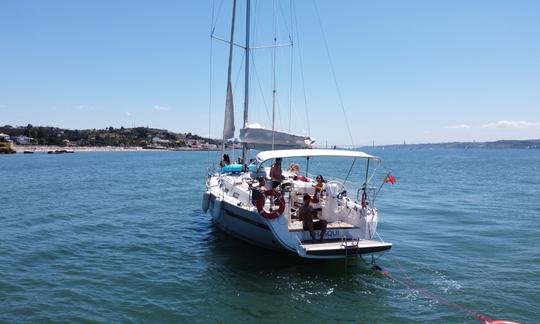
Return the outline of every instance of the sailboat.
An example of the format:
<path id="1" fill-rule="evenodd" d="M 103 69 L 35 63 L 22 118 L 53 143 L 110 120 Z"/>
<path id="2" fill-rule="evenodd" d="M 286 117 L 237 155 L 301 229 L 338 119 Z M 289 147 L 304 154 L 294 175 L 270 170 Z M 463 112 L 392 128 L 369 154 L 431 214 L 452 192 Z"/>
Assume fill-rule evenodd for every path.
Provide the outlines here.
<path id="1" fill-rule="evenodd" d="M 208 173 L 201 208 L 210 214 L 215 225 L 230 235 L 260 247 L 294 254 L 302 258 L 325 259 L 338 259 L 391 250 L 392 244 L 377 238 L 378 210 L 374 205 L 376 196 L 380 190 L 370 184 L 380 163 L 378 157 L 360 151 L 313 148 L 314 140 L 310 137 L 265 128 L 248 123 L 249 64 L 250 0 L 247 0 L 246 9 L 245 74 L 244 124 L 240 132 L 240 140 L 242 144 L 242 164 L 223 164 Z M 223 141 L 234 137 L 234 114 L 231 75 L 236 9 L 236 0 L 234 0 L 229 48 L 229 59 Z M 329 158 L 333 169 L 341 169 L 346 171 L 345 180 L 335 179 L 322 183 L 322 176 L 316 178 L 310 171 L 317 168 L 325 172 L 324 164 L 316 163 Z M 290 170 L 283 170 L 275 161 L 292 161 Z M 313 218 L 311 224 L 319 224 L 312 229 L 306 219 L 306 209 Z M 360 172 L 352 172 L 353 168 L 358 161 L 364 162 Z M 356 191 L 346 187 L 347 182 L 360 184 Z M 281 178 L 276 181 L 272 169 L 278 167 Z M 253 159 L 249 160 L 249 153 L 253 150 L 260 150 Z M 362 176 L 358 181 L 350 180 L 349 175 Z M 298 164 L 304 165 L 304 172 L 300 172 Z M 308 210 L 304 205 L 311 205 Z"/>

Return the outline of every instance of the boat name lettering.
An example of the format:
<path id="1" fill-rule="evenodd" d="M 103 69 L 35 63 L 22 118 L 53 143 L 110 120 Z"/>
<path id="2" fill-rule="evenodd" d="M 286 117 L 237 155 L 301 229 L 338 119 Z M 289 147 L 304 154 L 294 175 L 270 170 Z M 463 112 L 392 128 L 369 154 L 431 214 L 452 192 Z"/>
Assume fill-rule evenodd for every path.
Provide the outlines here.
<path id="1" fill-rule="evenodd" d="M 337 237 L 339 236 L 339 232 L 341 231 L 338 230 L 328 230 L 325 234 L 325 236 L 333 237 Z"/>

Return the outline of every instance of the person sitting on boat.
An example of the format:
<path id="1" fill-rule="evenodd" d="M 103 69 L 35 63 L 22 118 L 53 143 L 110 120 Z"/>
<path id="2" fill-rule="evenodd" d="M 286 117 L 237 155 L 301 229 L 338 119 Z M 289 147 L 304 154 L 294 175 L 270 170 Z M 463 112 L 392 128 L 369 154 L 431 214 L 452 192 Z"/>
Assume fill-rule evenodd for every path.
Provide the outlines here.
<path id="1" fill-rule="evenodd" d="M 227 165 L 230 165 L 231 163 L 230 158 L 228 154 L 224 154 L 223 157 L 222 161 L 220 162 L 220 166 L 223 167 Z"/>
<path id="2" fill-rule="evenodd" d="M 308 230 L 313 241 L 315 241 L 315 235 L 314 230 L 321 230 L 319 242 L 323 242 L 324 235 L 326 231 L 327 223 L 325 220 L 314 220 L 314 216 L 315 212 L 310 205 L 311 197 L 309 194 L 305 193 L 303 199 L 304 205 L 298 209 L 299 220 L 303 222 L 303 229 Z"/>
<path id="3" fill-rule="evenodd" d="M 276 157 L 275 162 L 271 167 L 270 172 L 270 177 L 272 181 L 272 187 L 273 189 L 277 188 L 280 184 L 282 179 L 282 168 L 281 164 L 282 160 L 281 158 L 277 158 Z"/>
<path id="4" fill-rule="evenodd" d="M 288 169 L 293 175 L 292 176 L 293 180 L 296 180 L 304 182 L 309 182 L 308 178 L 305 178 L 307 177 L 301 175 L 300 168 L 299 164 L 292 162 Z"/>
<path id="5" fill-rule="evenodd" d="M 293 175 L 294 179 L 296 180 L 296 179 L 300 174 L 300 167 L 299 165 L 295 163 L 291 163 L 288 169 Z"/>
<path id="6" fill-rule="evenodd" d="M 256 187 L 252 187 L 252 198 L 251 200 L 253 205 L 255 206 L 257 205 L 257 201 L 260 195 L 264 193 L 266 189 L 266 181 L 264 177 L 260 176 L 259 178 L 258 176 L 258 184 Z"/>
<path id="7" fill-rule="evenodd" d="M 322 175 L 318 175 L 316 178 L 316 183 L 314 187 L 315 190 L 314 193 L 312 200 L 313 203 L 319 203 L 323 198 L 323 197 L 326 193 L 326 184 L 324 179 Z"/>

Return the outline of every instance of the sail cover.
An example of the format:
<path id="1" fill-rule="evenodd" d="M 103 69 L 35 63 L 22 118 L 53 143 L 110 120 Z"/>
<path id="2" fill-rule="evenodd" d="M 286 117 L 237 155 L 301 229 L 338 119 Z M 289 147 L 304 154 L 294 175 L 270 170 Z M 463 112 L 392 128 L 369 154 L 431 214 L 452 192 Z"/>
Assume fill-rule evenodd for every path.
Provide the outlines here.
<path id="1" fill-rule="evenodd" d="M 247 144 L 248 148 L 262 150 L 272 149 L 272 143 L 274 143 L 274 149 L 310 148 L 315 141 L 311 137 L 292 134 L 284 132 L 274 131 L 266 129 L 257 125 L 248 125 L 248 126 L 240 130 L 240 142 Z"/>
<path id="2" fill-rule="evenodd" d="M 229 78 L 227 85 L 227 93 L 226 104 L 224 124 L 223 137 L 225 139 L 233 138 L 235 129 L 234 122 L 234 106 L 233 101 L 232 86 Z"/>

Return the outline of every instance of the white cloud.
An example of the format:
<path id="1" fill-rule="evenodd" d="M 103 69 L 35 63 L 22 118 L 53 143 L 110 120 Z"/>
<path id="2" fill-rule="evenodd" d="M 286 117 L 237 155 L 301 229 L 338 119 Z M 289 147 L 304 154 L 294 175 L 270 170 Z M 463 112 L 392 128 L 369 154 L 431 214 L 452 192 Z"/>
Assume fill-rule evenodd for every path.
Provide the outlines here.
<path id="1" fill-rule="evenodd" d="M 86 105 L 79 105 L 74 107 L 76 108 L 74 109 L 81 110 L 92 110 L 93 108 L 93 107 Z"/>
<path id="2" fill-rule="evenodd" d="M 133 116 L 132 115 L 131 113 L 126 111 L 125 114 L 125 115 L 129 117 L 129 116 Z"/>
<path id="3" fill-rule="evenodd" d="M 461 124 L 457 125 L 454 125 L 446 126 L 447 129 L 466 129 L 470 128 L 470 126 L 465 124 Z"/>
<path id="4" fill-rule="evenodd" d="M 152 108 L 156 111 L 160 112 L 164 112 L 169 111 L 169 107 L 158 105 L 156 105 Z"/>
<path id="5" fill-rule="evenodd" d="M 501 121 L 489 123 L 487 124 L 481 125 L 480 128 L 495 129 L 505 128 L 512 129 L 521 129 L 540 128 L 540 122 L 517 121 L 512 121 L 502 120 Z"/>

